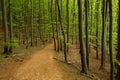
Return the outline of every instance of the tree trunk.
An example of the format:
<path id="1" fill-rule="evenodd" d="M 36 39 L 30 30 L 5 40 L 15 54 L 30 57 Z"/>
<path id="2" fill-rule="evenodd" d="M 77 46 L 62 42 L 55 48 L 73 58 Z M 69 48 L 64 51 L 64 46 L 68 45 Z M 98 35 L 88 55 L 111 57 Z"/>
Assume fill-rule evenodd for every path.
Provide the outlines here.
<path id="1" fill-rule="evenodd" d="M 13 33 L 12 20 L 12 2 L 13 1 L 9 0 L 9 26 L 10 38 L 10 42 L 12 45 L 11 41 L 13 40 Z M 13 51 L 12 46 L 10 46 L 9 51 L 11 54 Z"/>
<path id="2" fill-rule="evenodd" d="M 75 15 L 76 17 L 75 8 L 75 0 L 73 0 L 73 5 L 72 16 L 73 16 L 72 21 L 72 44 L 74 44 L 75 32 Z"/>
<path id="3" fill-rule="evenodd" d="M 30 46 L 33 46 L 33 0 L 31 0 L 31 34 L 30 32 L 31 36 L 31 39 Z"/>
<path id="4" fill-rule="evenodd" d="M 118 47 L 117 50 L 118 48 L 116 59 L 117 57 L 117 59 L 120 63 L 120 0 L 118 2 L 119 13 L 118 18 Z M 115 80 L 120 80 L 120 65 L 117 64 L 117 79 Z"/>
<path id="5" fill-rule="evenodd" d="M 60 7 L 59 4 L 59 0 L 56 0 L 57 5 L 58 9 L 58 14 L 60 25 L 62 33 L 62 34 L 64 41 L 64 57 L 66 64 L 68 61 L 67 60 L 66 47 L 66 43 L 65 34 L 62 22 L 61 17 Z"/>
<path id="6" fill-rule="evenodd" d="M 41 21 L 40 17 L 41 19 L 41 13 L 40 15 L 41 12 L 40 7 L 41 9 L 40 5 L 41 6 L 40 2 L 41 4 L 40 0 L 39 1 L 39 28 L 38 26 L 39 34 L 39 39 L 41 39 Z"/>
<path id="7" fill-rule="evenodd" d="M 91 6 L 90 4 L 91 8 L 91 22 L 90 20 L 91 24 L 89 30 L 90 28 L 90 34 L 91 38 L 93 36 L 92 30 L 93 32 L 92 28 L 93 30 L 93 1 L 91 1 Z M 91 52 L 91 48 L 92 44 L 91 46 L 92 42 L 93 39 L 92 38 L 89 39 L 90 43 L 89 48 L 89 52 Z"/>
<path id="8" fill-rule="evenodd" d="M 103 20 L 102 23 L 102 47 L 101 45 L 102 49 L 101 61 L 101 65 L 100 68 L 103 69 L 104 69 L 105 65 L 106 51 L 106 18 L 105 20 L 106 16 L 105 13 L 106 7 L 105 9 L 106 5 L 105 7 L 106 1 L 107 0 L 103 0 L 103 6 L 102 19 Z"/>
<path id="9" fill-rule="evenodd" d="M 110 59 L 110 80 L 114 80 L 114 69 L 113 56 L 113 44 L 112 46 L 113 38 L 112 40 L 113 36 L 112 38 L 113 34 L 112 36 L 113 27 L 113 23 L 112 10 L 112 0 L 109 0 L 109 10 L 110 20 L 109 24 L 110 22 L 109 27 L 109 45 Z"/>
<path id="10" fill-rule="evenodd" d="M 55 1 L 55 15 L 56 25 L 56 29 L 57 41 L 57 49 L 58 53 L 60 49 L 60 45 L 59 34 L 59 30 L 58 21 L 57 8 L 56 0 Z"/>
<path id="11" fill-rule="evenodd" d="M 79 23 L 78 21 L 79 27 L 79 41 L 80 49 L 81 59 L 82 67 L 82 71 L 80 71 L 86 74 L 88 74 L 88 70 L 87 66 L 86 57 L 85 46 L 83 38 L 83 20 L 81 19 L 83 19 L 82 6 L 82 0 L 78 0 L 78 17 Z"/>
<path id="12" fill-rule="evenodd" d="M 52 30 L 54 43 L 54 48 L 56 51 L 56 45 L 55 32 L 53 22 L 53 5 L 52 7 L 53 3 L 53 0 L 51 0 L 51 18 Z"/>
<path id="13" fill-rule="evenodd" d="M 5 43 L 4 48 L 4 54 L 7 54 L 8 52 L 8 44 L 7 46 L 8 38 L 8 32 L 7 19 L 6 12 L 6 8 L 5 1 L 7 0 L 1 0 L 1 4 L 2 12 L 2 18 L 4 30 L 4 45 Z"/>
<path id="14" fill-rule="evenodd" d="M 88 0 L 85 0 L 85 20 L 86 32 L 86 59 L 88 68 L 89 70 L 89 43 L 88 36 L 89 38 L 88 31 L 88 24 L 89 26 L 88 19 L 89 21 L 88 17 L 89 19 L 88 12 Z"/>
<path id="15" fill-rule="evenodd" d="M 69 50 L 69 35 L 70 31 L 69 18 L 69 0 L 66 0 L 66 16 L 67 28 L 67 54 Z"/>
<path id="16" fill-rule="evenodd" d="M 100 5 L 99 0 L 97 0 L 96 7 L 96 12 L 97 10 L 96 15 L 96 59 L 100 59 L 99 58 L 98 52 L 99 48 L 98 42 L 99 38 L 99 33 L 98 31 L 99 27 L 98 29 L 99 25 L 98 27 L 99 23 L 99 18 L 98 20 L 99 16 L 99 3 Z"/>

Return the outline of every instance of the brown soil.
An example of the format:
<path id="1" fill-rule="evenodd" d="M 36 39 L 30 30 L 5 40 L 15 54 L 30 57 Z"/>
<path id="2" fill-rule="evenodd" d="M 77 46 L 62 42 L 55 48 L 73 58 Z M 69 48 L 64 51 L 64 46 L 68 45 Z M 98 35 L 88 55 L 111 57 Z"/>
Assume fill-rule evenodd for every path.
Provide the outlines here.
<path id="1" fill-rule="evenodd" d="M 98 61 L 96 58 L 96 54 L 95 50 L 91 50 L 90 57 L 90 63 L 89 61 L 90 65 L 90 70 L 89 68 L 90 72 L 89 70 L 90 74 L 91 75 L 87 75 L 93 80 L 111 80 L 109 79 L 110 75 L 110 68 L 109 59 L 109 55 L 107 55 L 106 60 L 106 62 L 105 69 L 101 70 L 100 68 L 101 58 L 100 60 L 101 55 L 99 52 L 99 57 Z M 69 64 L 73 66 L 71 67 L 74 67 L 80 71 L 81 69 L 81 61 L 80 57 L 81 57 L 79 52 L 79 48 L 76 48 L 76 45 L 72 45 L 71 44 L 70 49 L 68 56 L 68 62 L 71 63 Z M 58 60 L 63 61 L 64 59 L 64 55 L 63 54 L 59 54 L 62 52 L 59 53 L 55 55 Z M 87 79 L 83 79 L 79 78 L 78 80 L 89 80 Z"/>
<path id="2" fill-rule="evenodd" d="M 2 72 L 0 69 L 0 75 L 3 74 L 0 77 L 0 80 L 107 80 L 109 78 L 108 74 L 109 76 L 108 68 L 109 70 L 109 65 L 106 66 L 105 70 L 99 70 L 100 62 L 100 60 L 96 60 L 94 51 L 90 54 L 92 55 L 90 61 L 91 61 L 90 68 L 90 72 L 92 72 L 93 77 L 89 76 L 86 76 L 80 73 L 81 66 L 80 62 L 79 49 L 75 49 L 74 46 L 71 46 L 70 53 L 68 55 L 69 64 L 64 63 L 63 58 L 62 52 L 56 53 L 53 49 L 53 44 L 49 44 L 48 46 L 41 50 L 36 52 L 30 56 L 30 57 L 22 62 L 16 63 L 18 64 L 12 64 L 8 66 L 11 66 L 6 68 L 8 68 L 7 71 L 2 69 Z M 57 61 L 56 59 L 57 57 Z"/>

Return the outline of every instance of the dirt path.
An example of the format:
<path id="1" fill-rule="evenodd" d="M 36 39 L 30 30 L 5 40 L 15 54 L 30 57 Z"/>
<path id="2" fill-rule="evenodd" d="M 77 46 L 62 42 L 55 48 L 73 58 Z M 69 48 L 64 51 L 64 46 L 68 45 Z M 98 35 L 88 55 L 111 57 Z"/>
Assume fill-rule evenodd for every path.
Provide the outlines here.
<path id="1" fill-rule="evenodd" d="M 42 49 L 44 50 L 39 51 L 32 55 L 30 59 L 29 59 L 24 62 L 23 63 L 17 70 L 14 75 L 10 80 L 75 80 L 77 79 L 73 79 L 69 73 L 65 71 L 63 71 L 59 65 L 59 64 L 54 58 L 53 60 L 53 55 L 54 51 L 53 48 L 53 44 L 48 45 L 46 48 Z"/>

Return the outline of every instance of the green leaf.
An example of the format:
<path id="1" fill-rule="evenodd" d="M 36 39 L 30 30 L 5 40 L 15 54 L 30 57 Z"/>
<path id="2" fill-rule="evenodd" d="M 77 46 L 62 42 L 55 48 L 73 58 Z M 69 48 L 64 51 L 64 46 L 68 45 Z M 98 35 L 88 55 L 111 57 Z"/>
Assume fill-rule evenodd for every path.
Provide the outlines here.
<path id="1" fill-rule="evenodd" d="M 120 67 L 120 61 L 116 59 L 114 59 L 115 64 L 116 62 Z"/>
<path id="2" fill-rule="evenodd" d="M 71 44 L 70 43 L 66 43 L 66 46 L 70 46 Z"/>

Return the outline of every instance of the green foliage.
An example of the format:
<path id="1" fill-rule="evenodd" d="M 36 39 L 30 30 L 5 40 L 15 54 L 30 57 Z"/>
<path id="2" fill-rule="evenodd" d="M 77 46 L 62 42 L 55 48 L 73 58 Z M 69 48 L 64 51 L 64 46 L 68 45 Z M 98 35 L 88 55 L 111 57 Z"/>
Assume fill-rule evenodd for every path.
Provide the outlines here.
<path id="1" fill-rule="evenodd" d="M 93 47 L 96 47 L 96 44 L 91 42 L 88 43 Z"/>
<path id="2" fill-rule="evenodd" d="M 98 39 L 96 38 L 98 37 L 94 36 L 89 35 L 89 39 Z"/>
<path id="3" fill-rule="evenodd" d="M 71 44 L 70 43 L 66 43 L 66 46 L 70 46 Z"/>
<path id="4" fill-rule="evenodd" d="M 17 40 L 12 40 L 9 42 L 11 47 L 19 47 L 19 41 Z"/>
<path id="5" fill-rule="evenodd" d="M 116 62 L 120 67 L 120 61 L 116 59 L 114 59 L 115 64 Z"/>
<path id="6" fill-rule="evenodd" d="M 64 39 L 62 35 L 58 37 L 60 38 L 59 39 L 62 41 L 64 41 Z"/>
<path id="7" fill-rule="evenodd" d="M 10 41 L 5 43 L 4 46 L 5 47 L 9 47 L 7 48 L 12 47 L 19 47 L 19 41 L 17 40 L 12 40 Z"/>
<path id="8" fill-rule="evenodd" d="M 7 48 L 10 46 L 9 42 L 5 42 L 7 43 L 4 43 L 4 47 Z"/>

